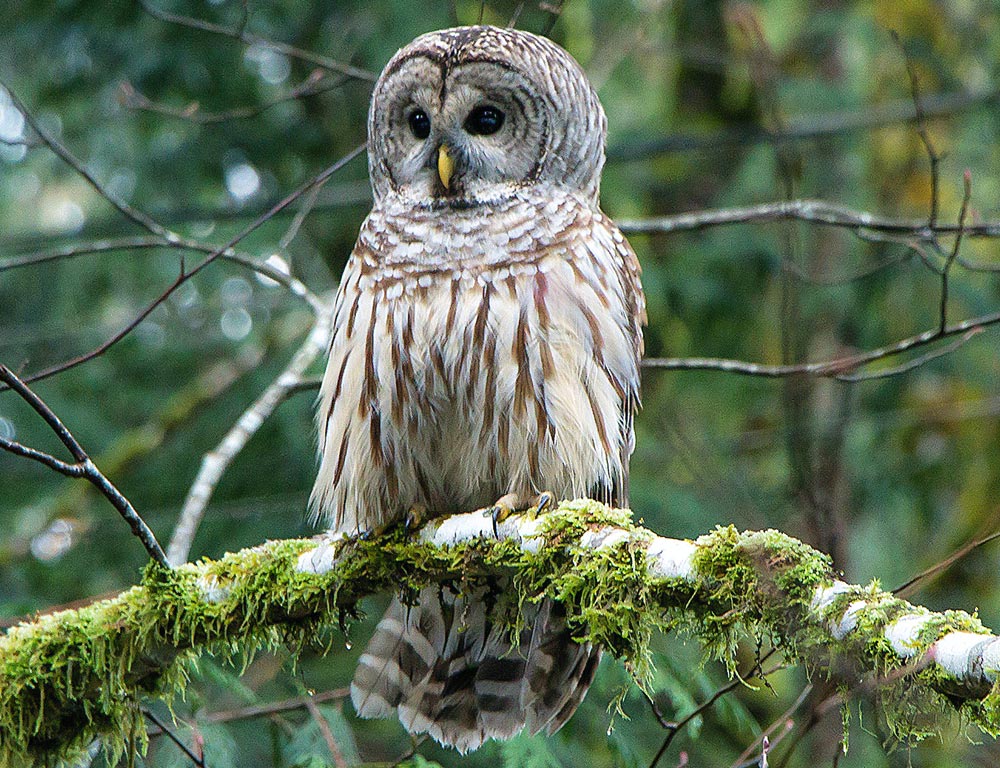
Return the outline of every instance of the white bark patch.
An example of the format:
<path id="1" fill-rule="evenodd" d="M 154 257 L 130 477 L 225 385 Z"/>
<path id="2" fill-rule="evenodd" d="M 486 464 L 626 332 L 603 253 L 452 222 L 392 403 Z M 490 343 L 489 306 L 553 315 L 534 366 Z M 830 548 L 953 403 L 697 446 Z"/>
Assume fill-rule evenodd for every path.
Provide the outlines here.
<path id="1" fill-rule="evenodd" d="M 842 640 L 848 634 L 856 628 L 858 619 L 858 615 L 868 604 L 864 601 L 859 600 L 851 603 L 845 611 L 839 622 L 833 620 L 830 624 L 830 630 L 833 637 L 838 640 Z"/>
<path id="2" fill-rule="evenodd" d="M 648 573 L 655 578 L 679 578 L 693 581 L 694 575 L 693 558 L 697 548 L 695 544 L 689 541 L 659 537 L 655 537 L 646 547 Z"/>
<path id="3" fill-rule="evenodd" d="M 342 541 L 347 538 L 343 532 L 330 532 L 318 546 L 301 554 L 298 559 L 295 571 L 319 575 L 327 574 L 335 566 Z"/>
<path id="4" fill-rule="evenodd" d="M 995 636 L 966 632 L 951 632 L 935 642 L 930 652 L 937 663 L 946 671 L 957 678 L 962 679 L 980 676 L 979 669 L 982 663 L 982 654 L 986 647 L 995 641 Z"/>
<path id="5" fill-rule="evenodd" d="M 629 540 L 630 536 L 629 532 L 621 528 L 609 527 L 604 527 L 597 530 L 588 530 L 581 537 L 580 542 L 580 546 L 584 548 L 597 550 L 612 547 Z"/>
<path id="6" fill-rule="evenodd" d="M 831 586 L 817 588 L 816 592 L 811 603 L 812 609 L 818 613 L 822 614 L 832 604 L 836 597 L 852 590 L 853 586 L 837 579 Z"/>
<path id="7" fill-rule="evenodd" d="M 419 540 L 424 543 L 428 543 L 438 546 L 448 546 L 479 538 L 494 537 L 492 516 L 479 511 L 451 516 L 438 523 L 426 526 L 420 531 Z M 507 520 L 497 526 L 499 535 L 501 526 L 505 527 L 511 521 Z M 498 538 L 508 538 L 501 534 Z"/>
<path id="8" fill-rule="evenodd" d="M 984 676 L 991 681 L 995 681 L 1000 673 L 1000 639 L 994 638 L 982 651 L 982 667 Z"/>
<path id="9" fill-rule="evenodd" d="M 916 654 L 919 649 L 917 643 L 918 637 L 920 632 L 932 617 L 929 613 L 906 614 L 885 627 L 884 635 L 894 650 L 903 658 L 910 658 Z"/>
<path id="10" fill-rule="evenodd" d="M 541 534 L 541 519 L 537 517 L 522 517 L 518 516 L 516 520 L 517 535 L 520 540 L 520 545 L 523 550 L 532 553 L 537 553 L 541 547 L 546 542 L 544 538 Z"/>

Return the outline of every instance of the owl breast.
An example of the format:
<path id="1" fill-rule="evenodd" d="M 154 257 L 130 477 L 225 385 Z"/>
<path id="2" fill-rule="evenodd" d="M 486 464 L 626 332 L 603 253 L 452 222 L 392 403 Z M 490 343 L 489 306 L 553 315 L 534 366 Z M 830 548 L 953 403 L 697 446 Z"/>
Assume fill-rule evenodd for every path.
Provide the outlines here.
<path id="1" fill-rule="evenodd" d="M 418 506 L 438 515 L 484 507 L 510 492 L 523 498 L 547 490 L 564 499 L 588 495 L 624 505 L 627 460 L 632 446 L 632 415 L 637 404 L 642 304 L 634 255 L 610 220 L 569 194 L 552 194 L 544 201 L 516 198 L 481 209 L 435 209 L 412 206 L 374 210 L 365 224 L 338 293 L 328 367 L 322 386 L 319 419 L 321 466 L 313 497 L 315 512 L 336 529 L 349 533 L 384 527 Z"/>

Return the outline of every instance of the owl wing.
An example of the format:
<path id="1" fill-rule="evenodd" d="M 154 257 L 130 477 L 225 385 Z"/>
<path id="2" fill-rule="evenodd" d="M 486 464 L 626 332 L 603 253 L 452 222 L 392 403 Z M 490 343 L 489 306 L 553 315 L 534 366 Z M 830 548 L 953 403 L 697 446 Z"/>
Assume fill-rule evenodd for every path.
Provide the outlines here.
<path id="1" fill-rule="evenodd" d="M 605 217 L 602 224 L 608 228 L 615 243 L 616 270 L 625 312 L 623 319 L 626 333 L 632 338 L 635 368 L 625 380 L 625 396 L 620 424 L 620 444 L 622 452 L 623 482 L 621 490 L 609 503 L 615 506 L 629 507 L 629 461 L 635 446 L 634 417 L 641 405 L 640 392 L 640 367 L 644 349 L 643 329 L 647 323 L 646 301 L 641 284 L 641 266 L 631 246 L 614 223 Z"/>
<path id="2" fill-rule="evenodd" d="M 641 269 L 634 251 L 615 224 L 598 211 L 589 222 L 578 225 L 567 246 L 565 261 L 572 273 L 571 291 L 567 297 L 563 321 L 575 327 L 587 353 L 601 376 L 583 375 L 582 388 L 589 398 L 613 472 L 590 489 L 591 497 L 610 505 L 624 507 L 628 506 L 628 465 L 634 446 L 634 416 L 640 406 L 640 362 L 643 352 L 643 327 L 646 323 L 646 306 L 640 280 Z M 613 418 L 614 424 L 605 423 Z"/>
<path id="3" fill-rule="evenodd" d="M 384 334 L 376 334 L 378 303 L 368 275 L 372 258 L 371 229 L 367 220 L 345 268 L 335 300 L 327 364 L 320 390 L 317 419 L 320 466 L 310 500 L 314 517 L 336 530 L 355 534 L 388 521 L 381 520 L 387 508 L 384 462 L 378 433 L 381 425 L 373 366 L 385 343 Z"/>

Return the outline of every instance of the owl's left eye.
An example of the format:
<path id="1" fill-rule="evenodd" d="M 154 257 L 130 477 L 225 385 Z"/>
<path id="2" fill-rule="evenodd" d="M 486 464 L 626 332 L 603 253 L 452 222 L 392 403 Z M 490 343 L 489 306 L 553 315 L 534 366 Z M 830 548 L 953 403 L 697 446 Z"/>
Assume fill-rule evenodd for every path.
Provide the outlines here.
<path id="1" fill-rule="evenodd" d="M 428 138 L 430 131 L 430 119 L 426 112 L 420 109 L 416 109 L 410 113 L 407 119 L 411 131 L 416 138 L 422 140 Z"/>
<path id="2" fill-rule="evenodd" d="M 491 105 L 481 105 L 474 108 L 465 120 L 464 127 L 466 131 L 474 135 L 490 135 L 495 133 L 502 127 L 505 116 L 501 110 Z"/>

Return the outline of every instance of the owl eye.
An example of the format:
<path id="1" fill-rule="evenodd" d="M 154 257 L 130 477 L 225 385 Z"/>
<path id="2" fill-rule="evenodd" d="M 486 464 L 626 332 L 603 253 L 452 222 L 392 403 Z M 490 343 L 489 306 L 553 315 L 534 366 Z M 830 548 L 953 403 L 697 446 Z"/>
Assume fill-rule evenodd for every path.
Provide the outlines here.
<path id="1" fill-rule="evenodd" d="M 422 140 L 428 138 L 430 131 L 430 118 L 423 110 L 417 109 L 408 114 L 408 124 L 413 135 L 418 139 Z"/>
<path id="2" fill-rule="evenodd" d="M 495 133 L 503 126 L 505 115 L 500 109 L 490 105 L 482 105 L 474 108 L 468 116 L 464 124 L 465 130 L 474 135 L 490 135 Z"/>

